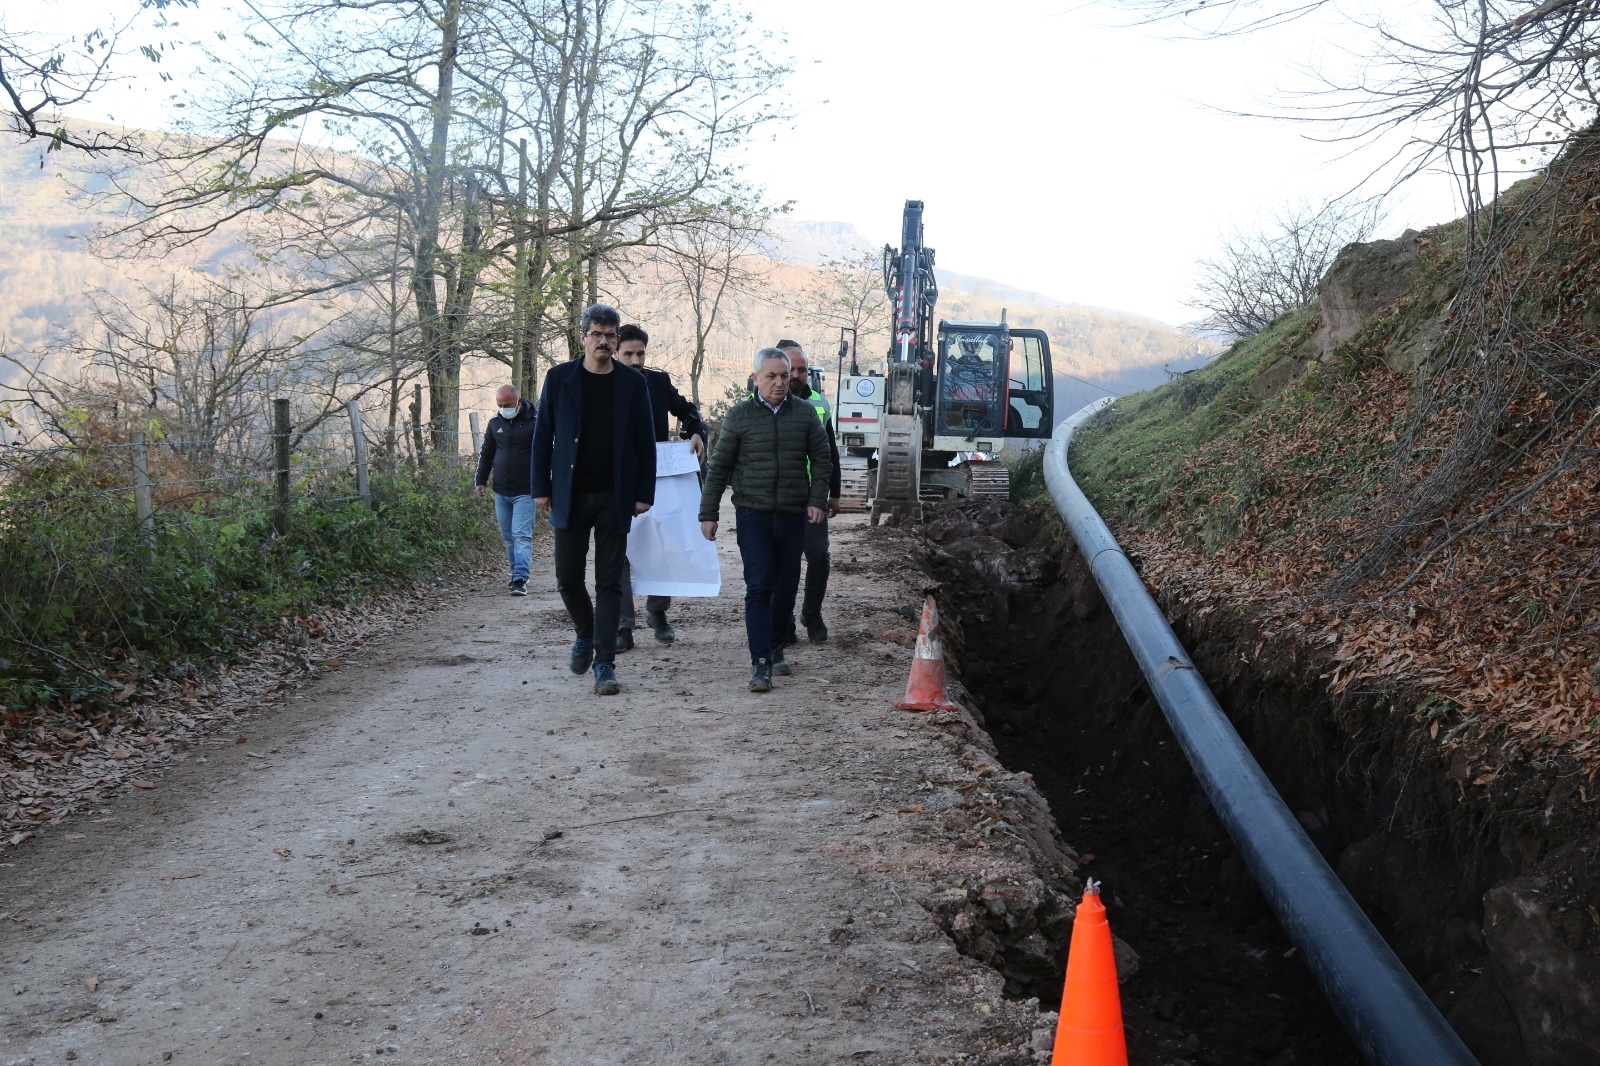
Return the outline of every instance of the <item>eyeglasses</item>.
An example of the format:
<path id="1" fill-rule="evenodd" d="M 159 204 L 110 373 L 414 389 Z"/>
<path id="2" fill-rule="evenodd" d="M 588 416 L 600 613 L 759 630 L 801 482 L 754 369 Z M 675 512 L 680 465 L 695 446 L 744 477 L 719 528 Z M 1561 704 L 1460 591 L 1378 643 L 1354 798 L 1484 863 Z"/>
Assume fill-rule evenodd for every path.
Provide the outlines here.
<path id="1" fill-rule="evenodd" d="M 584 335 L 601 340 L 616 340 L 619 335 L 613 331 L 603 332 L 592 330 L 588 330 Z"/>

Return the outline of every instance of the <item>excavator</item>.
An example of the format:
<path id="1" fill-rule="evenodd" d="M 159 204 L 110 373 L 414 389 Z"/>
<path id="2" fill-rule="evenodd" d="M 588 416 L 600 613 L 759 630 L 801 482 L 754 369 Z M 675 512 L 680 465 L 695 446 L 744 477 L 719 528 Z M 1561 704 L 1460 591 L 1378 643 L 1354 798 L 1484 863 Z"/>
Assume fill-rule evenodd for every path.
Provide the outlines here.
<path id="1" fill-rule="evenodd" d="M 836 386 L 835 417 L 847 496 L 863 493 L 874 526 L 884 517 L 921 519 L 923 502 L 971 496 L 1009 496 L 1009 468 L 999 460 L 1009 441 L 1047 439 L 1053 431 L 1053 378 L 1049 339 L 1043 331 L 1010 327 L 1003 309 L 999 322 L 934 320 L 938 294 L 933 251 L 924 242 L 922 201 L 905 202 L 900 248 L 884 248 L 884 280 L 892 307 L 891 345 L 883 374 L 843 373 L 842 362 L 849 343 L 841 337 L 841 367 Z"/>

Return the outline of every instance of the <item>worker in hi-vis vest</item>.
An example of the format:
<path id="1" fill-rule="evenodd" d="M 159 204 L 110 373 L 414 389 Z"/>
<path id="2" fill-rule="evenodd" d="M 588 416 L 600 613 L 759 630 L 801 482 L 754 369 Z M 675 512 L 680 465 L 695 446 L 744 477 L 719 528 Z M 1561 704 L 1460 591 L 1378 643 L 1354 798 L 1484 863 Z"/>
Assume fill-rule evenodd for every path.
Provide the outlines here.
<path id="1" fill-rule="evenodd" d="M 811 389 L 808 364 L 803 348 L 797 341 L 784 339 L 775 346 L 790 358 L 789 395 L 812 405 L 827 437 L 833 468 L 829 483 L 827 517 L 839 515 L 842 486 L 840 462 L 831 405 L 822 392 Z M 828 640 L 828 631 L 821 614 L 822 604 L 826 594 L 830 568 L 828 520 L 806 526 L 804 550 L 806 565 L 800 620 L 813 644 Z M 784 627 L 784 644 L 792 645 L 798 641 L 792 616 Z"/>

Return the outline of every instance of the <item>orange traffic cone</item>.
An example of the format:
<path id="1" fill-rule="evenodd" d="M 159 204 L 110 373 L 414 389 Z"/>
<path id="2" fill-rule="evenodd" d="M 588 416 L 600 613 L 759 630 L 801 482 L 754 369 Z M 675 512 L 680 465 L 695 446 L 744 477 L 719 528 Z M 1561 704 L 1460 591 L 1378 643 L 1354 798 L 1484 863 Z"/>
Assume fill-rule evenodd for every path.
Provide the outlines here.
<path id="1" fill-rule="evenodd" d="M 942 647 L 938 637 L 938 617 L 933 595 L 927 595 L 921 618 L 911 671 L 904 698 L 893 703 L 896 708 L 909 711 L 958 710 L 960 705 L 949 700 L 945 694 L 946 673 Z"/>
<path id="2" fill-rule="evenodd" d="M 1063 997 L 1053 1049 L 1052 1066 L 1127 1066 L 1128 1062 L 1112 940 L 1098 885 L 1090 879 L 1077 910 L 1070 942 Z"/>

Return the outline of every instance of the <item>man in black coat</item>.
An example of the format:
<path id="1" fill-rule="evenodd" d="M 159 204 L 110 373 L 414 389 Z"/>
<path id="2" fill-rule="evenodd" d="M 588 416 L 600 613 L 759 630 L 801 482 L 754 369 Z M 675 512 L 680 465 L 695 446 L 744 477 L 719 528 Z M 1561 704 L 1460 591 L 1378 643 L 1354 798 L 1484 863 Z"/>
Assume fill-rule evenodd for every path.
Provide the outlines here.
<path id="1" fill-rule="evenodd" d="M 645 376 L 650 394 L 655 440 L 662 442 L 669 440 L 668 415 L 678 418 L 683 425 L 694 455 L 703 457 L 709 432 L 694 404 L 678 392 L 667 372 L 644 366 L 649 339 L 647 332 L 635 323 L 620 327 L 616 360 L 641 371 Z M 651 595 L 646 597 L 646 620 L 660 643 L 673 643 L 676 631 L 664 615 L 671 604 L 671 597 Z M 625 566 L 618 646 L 619 651 L 632 648 L 636 616 L 632 591 L 631 566 Z"/>
<path id="2" fill-rule="evenodd" d="M 497 414 L 488 422 L 482 444 L 475 479 L 477 495 L 483 496 L 492 472 L 496 514 L 511 571 L 508 587 L 514 596 L 524 596 L 530 574 L 535 507 L 530 493 L 532 440 L 535 420 L 535 406 L 522 399 L 517 388 L 510 384 L 500 386 L 496 393 Z"/>
<path id="3" fill-rule="evenodd" d="M 614 308 L 599 303 L 584 310 L 580 322 L 583 358 L 553 367 L 546 375 L 535 424 L 530 487 L 537 507 L 551 511 L 557 586 L 577 634 L 568 664 L 575 674 L 584 674 L 593 663 L 596 695 L 612 695 L 620 691 L 614 665 L 622 576 L 631 519 L 652 507 L 655 491 L 655 450 L 648 390 L 643 374 L 614 360 L 620 316 Z M 592 602 L 584 581 L 591 535 L 595 548 L 596 594 Z"/>

